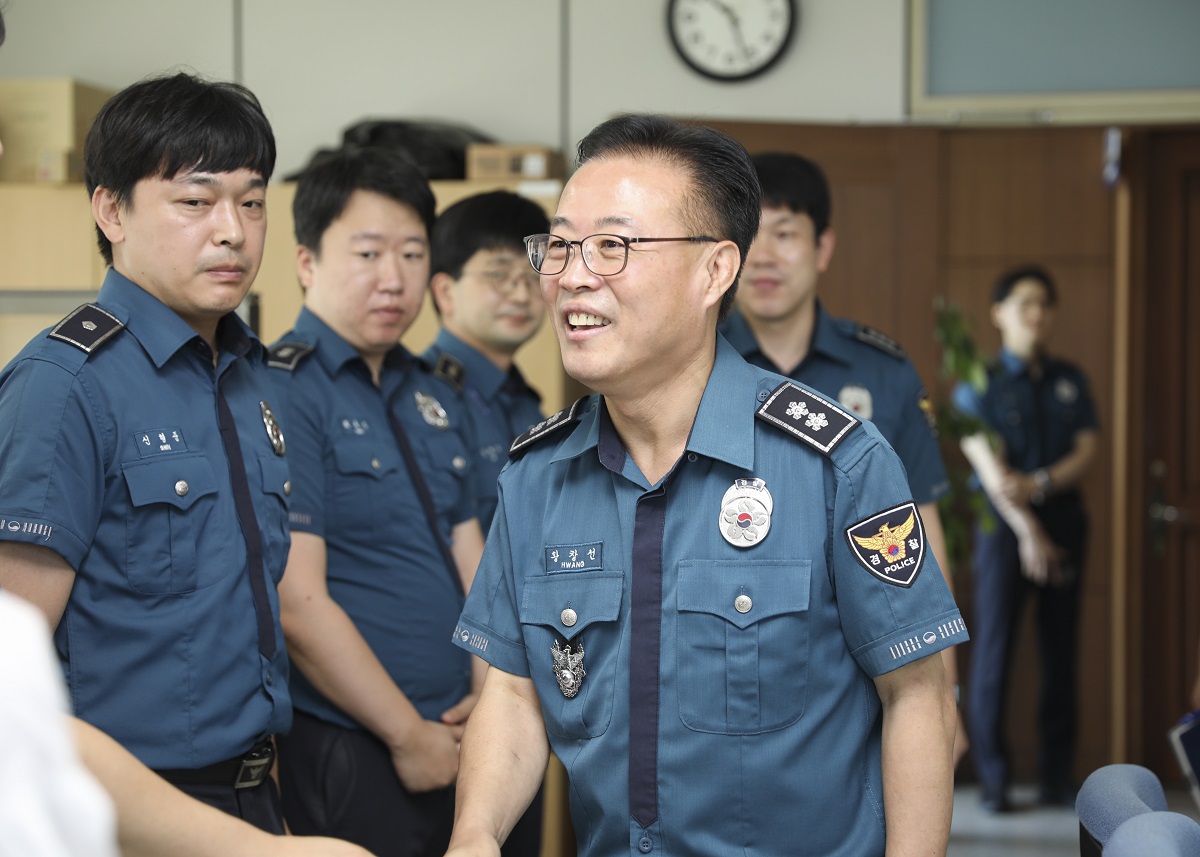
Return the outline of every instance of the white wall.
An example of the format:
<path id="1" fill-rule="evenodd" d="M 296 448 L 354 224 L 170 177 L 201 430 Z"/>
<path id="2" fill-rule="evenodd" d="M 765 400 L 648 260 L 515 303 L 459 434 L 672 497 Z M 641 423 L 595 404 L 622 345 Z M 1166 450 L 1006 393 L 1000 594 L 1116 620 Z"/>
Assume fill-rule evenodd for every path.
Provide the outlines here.
<path id="1" fill-rule="evenodd" d="M 716 84 L 696 75 L 674 56 L 666 30 L 665 0 L 569 0 L 567 43 L 561 39 L 564 0 L 205 0 L 2 0 L 10 38 L 0 51 L 0 76 L 71 76 L 116 88 L 163 69 L 181 65 L 215 77 L 232 78 L 236 70 L 235 19 L 240 6 L 243 38 L 241 78 L 260 98 L 273 124 L 279 145 L 277 176 L 298 169 L 317 148 L 337 145 L 343 127 L 365 117 L 458 120 L 502 141 L 541 143 L 570 149 L 596 123 L 621 110 L 648 110 L 697 117 L 799 121 L 899 121 L 904 113 L 905 4 L 896 0 L 802 0 L 801 31 L 787 58 L 760 79 L 738 84 Z M 569 116 L 561 111 L 564 62 L 569 93 Z"/>

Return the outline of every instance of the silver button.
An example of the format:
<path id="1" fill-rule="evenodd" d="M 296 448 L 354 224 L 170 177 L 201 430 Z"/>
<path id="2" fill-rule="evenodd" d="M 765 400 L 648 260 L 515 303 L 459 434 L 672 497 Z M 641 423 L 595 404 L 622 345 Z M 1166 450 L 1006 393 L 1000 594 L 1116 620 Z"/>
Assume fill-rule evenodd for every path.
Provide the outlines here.
<path id="1" fill-rule="evenodd" d="M 748 596 L 743 594 L 738 596 L 735 600 L 734 604 L 735 610 L 743 614 L 748 613 L 752 608 L 753 604 L 752 599 Z"/>
<path id="2" fill-rule="evenodd" d="M 382 465 L 380 460 L 377 458 L 372 458 L 371 463 L 372 468 L 377 471 L 381 470 Z"/>
<path id="3" fill-rule="evenodd" d="M 567 627 L 572 627 L 577 623 L 578 617 L 576 611 L 570 608 L 566 608 L 561 612 L 560 617 L 562 624 Z"/>
<path id="4" fill-rule="evenodd" d="M 283 487 L 283 492 L 285 496 L 290 496 L 292 489 L 292 484 L 290 480 L 285 480 Z"/>
<path id="5" fill-rule="evenodd" d="M 459 470 L 463 469 L 466 465 L 466 460 L 463 456 L 459 455 L 452 458 L 452 464 L 455 469 Z"/>
<path id="6" fill-rule="evenodd" d="M 185 480 L 180 480 L 175 483 L 174 489 L 176 494 L 181 497 L 186 496 L 189 490 L 189 485 Z"/>

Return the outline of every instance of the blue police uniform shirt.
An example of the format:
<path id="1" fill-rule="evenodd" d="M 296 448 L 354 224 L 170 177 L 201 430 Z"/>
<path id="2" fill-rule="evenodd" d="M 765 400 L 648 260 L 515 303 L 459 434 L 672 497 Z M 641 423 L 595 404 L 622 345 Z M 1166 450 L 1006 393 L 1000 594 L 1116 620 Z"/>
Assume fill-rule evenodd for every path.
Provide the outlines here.
<path id="1" fill-rule="evenodd" d="M 288 435 L 288 453 L 294 475 L 289 517 L 293 531 L 315 534 L 327 542 L 327 591 L 348 614 L 385 669 L 425 719 L 435 719 L 470 692 L 470 658 L 446 642 L 463 604 L 456 573 L 447 567 L 389 421 L 389 407 L 405 432 L 434 502 L 438 530 L 448 543 L 453 526 L 474 517 L 466 446 L 458 432 L 459 416 L 444 410 L 454 394 L 405 349 L 398 345 L 386 355 L 379 388 L 357 350 L 305 307 L 294 326 L 271 351 L 278 354 L 282 344 L 304 343 L 315 349 L 290 369 L 272 369 L 271 374 Z M 361 726 L 319 692 L 297 668 L 291 677 L 295 708 L 348 729 Z"/>
<path id="2" fill-rule="evenodd" d="M 458 391 L 466 426 L 465 431 L 470 450 L 474 457 L 475 497 L 480 524 L 486 535 L 496 509 L 496 481 L 507 460 L 507 451 L 513 440 L 542 419 L 540 398 L 514 365 L 506 374 L 483 354 L 443 328 L 424 356 L 426 361 Z M 446 365 L 443 354 L 454 362 Z"/>
<path id="3" fill-rule="evenodd" d="M 55 338 L 36 337 L 0 375 L 0 538 L 47 546 L 76 570 L 76 579 L 54 639 L 77 715 L 111 735 L 152 769 L 199 768 L 242 754 L 260 738 L 291 728 L 287 657 L 279 624 L 276 584 L 282 575 L 288 550 L 287 505 L 288 462 L 273 445 L 263 409 L 269 405 L 264 348 L 233 313 L 221 319 L 217 336 L 220 353 L 215 369 L 209 345 L 170 308 L 112 269 L 100 289 L 97 305 L 127 325 L 89 353 Z M 261 537 L 276 648 L 271 659 L 260 653 L 247 550 L 235 504 L 231 467 L 244 468 Z M 244 461 L 228 460 L 218 424 L 218 383 L 233 416 Z"/>
<path id="4" fill-rule="evenodd" d="M 1036 379 L 1030 374 L 1028 364 L 1006 349 L 1001 349 L 995 361 L 988 368 L 988 387 L 982 393 L 967 383 L 959 383 L 954 392 L 954 404 L 960 412 L 980 419 L 998 433 L 1003 442 L 1007 464 L 1023 472 L 1030 472 L 1053 464 L 1071 452 L 1078 431 L 1098 428 L 1098 420 L 1086 378 L 1082 371 L 1071 363 L 1047 356 L 1042 359 L 1042 375 Z"/>
<path id="5" fill-rule="evenodd" d="M 895 450 L 905 467 L 914 497 L 919 504 L 932 503 L 950 490 L 932 421 L 932 411 L 924 386 L 912 363 L 895 342 L 855 322 L 830 316 L 818 300 L 813 335 L 808 354 L 789 376 L 833 398 L 860 418 L 871 420 Z M 763 354 L 745 318 L 736 309 L 722 325 L 722 332 L 738 352 L 752 364 L 784 375 L 783 370 Z"/>
<path id="6" fill-rule="evenodd" d="M 829 457 L 754 415 L 784 378 L 749 365 L 719 337 L 717 356 L 682 458 L 659 486 L 651 486 L 623 448 L 598 397 L 577 404 L 578 424 L 542 439 L 501 473 L 499 507 L 479 571 L 454 637 L 456 642 L 505 672 L 533 679 L 552 748 L 570 772 L 572 813 L 581 855 L 883 854 L 884 846 L 880 702 L 872 678 L 966 640 L 965 626 L 930 552 L 902 468 L 873 425 L 854 422 Z M 887 582 L 887 565 L 865 547 L 851 548 L 854 533 L 873 543 L 884 510 L 910 527 L 904 546 L 915 563 L 896 566 L 913 579 Z M 834 404 L 789 385 L 779 403 L 791 417 L 817 426 L 839 417 Z M 660 559 L 661 600 L 640 612 L 660 629 L 649 637 L 636 628 L 640 582 Z M 756 514 L 744 485 L 761 478 L 772 498 L 769 515 Z M 555 660 L 585 673 L 572 698 L 560 688 Z M 649 803 L 654 819 L 646 826 L 634 820 L 634 807 Z M 643 507 L 655 502 L 661 518 L 647 530 Z M 657 716 L 657 739 L 647 746 L 644 728 Z M 640 684 L 648 664 L 660 679 Z M 583 662 L 560 661 L 564 647 Z"/>

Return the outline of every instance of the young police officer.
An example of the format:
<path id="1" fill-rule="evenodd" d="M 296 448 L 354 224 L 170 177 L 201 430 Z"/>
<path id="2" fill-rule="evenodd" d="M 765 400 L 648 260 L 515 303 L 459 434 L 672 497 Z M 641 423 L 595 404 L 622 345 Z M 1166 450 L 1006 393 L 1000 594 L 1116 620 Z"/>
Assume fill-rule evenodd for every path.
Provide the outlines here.
<path id="1" fill-rule="evenodd" d="M 268 775 L 272 760 L 271 736 L 288 728 L 291 718 L 287 665 L 275 591 L 288 551 L 286 504 L 289 482 L 285 440 L 267 395 L 265 349 L 233 312 L 245 296 L 260 265 L 266 224 L 265 186 L 274 166 L 276 144 L 255 96 L 239 86 L 178 74 L 137 83 L 114 96 L 100 112 L 86 140 L 83 160 L 101 251 L 110 267 L 96 303 L 81 307 L 26 347 L 0 375 L 0 584 L 38 605 L 49 618 L 76 712 L 187 792 L 273 832 L 282 832 L 277 793 Z"/>
<path id="2" fill-rule="evenodd" d="M 747 364 L 716 332 L 759 222 L 760 189 L 746 151 L 724 135 L 658 117 L 626 116 L 599 125 L 579 145 L 580 166 L 565 188 L 549 233 L 527 239 L 568 373 L 599 392 L 541 423 L 514 443 L 489 544 L 454 639 L 492 664 L 464 740 L 453 854 L 493 854 L 537 786 L 551 744 L 569 770 L 579 854 L 883 854 L 944 852 L 950 826 L 954 702 L 937 651 L 967 639 L 959 614 L 931 555 L 901 464 L 873 426 L 809 389 Z"/>

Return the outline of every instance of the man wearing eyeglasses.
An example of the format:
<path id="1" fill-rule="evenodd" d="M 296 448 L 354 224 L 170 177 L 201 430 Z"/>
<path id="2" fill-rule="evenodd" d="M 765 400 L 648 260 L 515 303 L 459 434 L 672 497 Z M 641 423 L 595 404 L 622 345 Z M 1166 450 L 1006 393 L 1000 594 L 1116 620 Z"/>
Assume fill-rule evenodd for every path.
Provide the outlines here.
<path id="1" fill-rule="evenodd" d="M 539 330 L 545 316 L 538 275 L 529 265 L 523 243 L 524 236 L 547 229 L 548 217 L 537 203 L 505 190 L 471 196 L 447 208 L 438 218 L 431 233 L 431 293 L 442 324 L 434 344 L 423 355 L 436 374 L 458 390 L 474 465 L 475 496 L 480 523 L 486 534 L 496 507 L 496 480 L 507 459 L 507 451 L 514 438 L 542 419 L 539 394 L 528 384 L 514 362 L 515 353 Z"/>
<path id="2" fill-rule="evenodd" d="M 484 558 L 454 639 L 492 665 L 463 741 L 452 855 L 492 855 L 536 789 L 551 746 L 568 769 L 579 854 L 586 856 L 619 854 L 904 855 L 945 853 L 951 809 L 954 701 L 937 651 L 966 640 L 966 630 L 930 551 L 902 466 L 875 428 L 810 389 L 745 362 L 715 331 L 732 304 L 737 278 L 759 222 L 761 192 L 748 154 L 726 135 L 659 117 L 634 115 L 603 122 L 579 144 L 579 167 L 563 191 L 550 233 L 526 238 L 568 373 L 598 392 L 535 426 L 513 444 Z"/>

